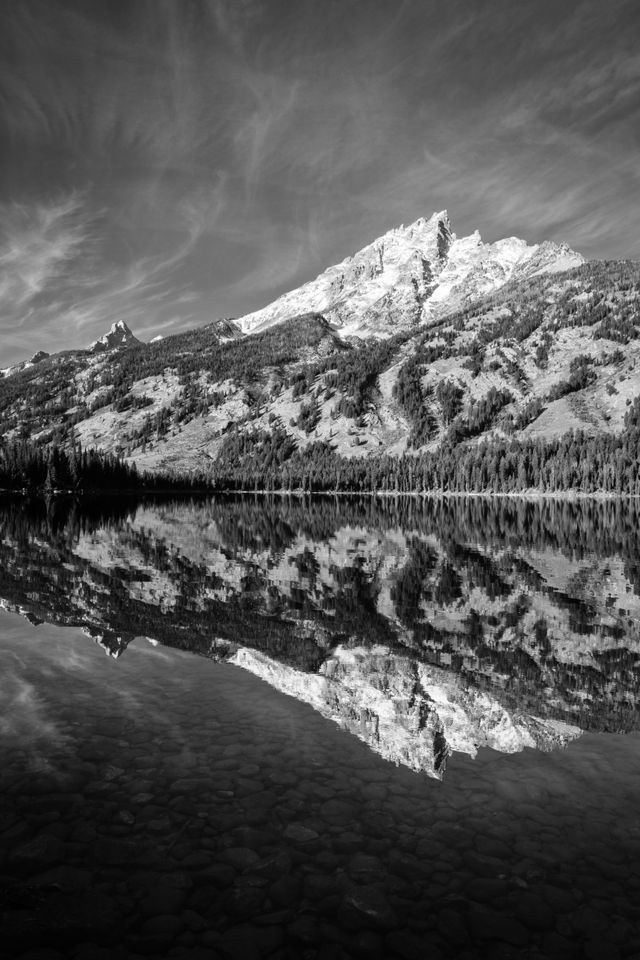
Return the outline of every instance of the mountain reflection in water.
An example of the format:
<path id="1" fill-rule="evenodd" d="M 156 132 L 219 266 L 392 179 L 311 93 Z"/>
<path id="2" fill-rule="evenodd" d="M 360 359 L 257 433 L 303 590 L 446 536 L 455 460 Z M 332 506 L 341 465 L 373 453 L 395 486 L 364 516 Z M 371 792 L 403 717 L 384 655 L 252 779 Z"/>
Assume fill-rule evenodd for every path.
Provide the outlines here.
<path id="1" fill-rule="evenodd" d="M 80 627 L 117 658 L 137 636 L 240 666 L 333 719 L 389 760 L 441 777 L 451 752 L 474 754 L 481 745 L 511 753 L 528 746 L 547 750 L 564 745 L 585 730 L 625 732 L 638 729 L 640 574 L 640 517 L 637 503 L 489 500 L 476 498 L 434 501 L 317 498 L 313 499 L 230 499 L 84 507 L 59 501 L 45 505 L 6 501 L 0 510 L 0 604 L 31 619 Z"/>

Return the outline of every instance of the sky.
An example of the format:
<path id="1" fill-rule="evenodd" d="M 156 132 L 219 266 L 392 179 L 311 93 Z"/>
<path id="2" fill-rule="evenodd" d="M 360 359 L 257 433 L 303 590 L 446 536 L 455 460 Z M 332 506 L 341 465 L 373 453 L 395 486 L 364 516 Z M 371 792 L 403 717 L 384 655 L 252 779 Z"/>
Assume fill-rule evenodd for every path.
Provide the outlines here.
<path id="1" fill-rule="evenodd" d="M 478 229 L 486 241 L 517 235 L 530 242 L 565 241 L 588 258 L 640 258 L 640 4 L 635 0 L 176 0 L 2 0 L 0 7 L 0 368 L 40 351 L 84 347 L 121 319 L 143 340 L 258 309 L 393 228 L 446 208 L 458 237 Z"/>

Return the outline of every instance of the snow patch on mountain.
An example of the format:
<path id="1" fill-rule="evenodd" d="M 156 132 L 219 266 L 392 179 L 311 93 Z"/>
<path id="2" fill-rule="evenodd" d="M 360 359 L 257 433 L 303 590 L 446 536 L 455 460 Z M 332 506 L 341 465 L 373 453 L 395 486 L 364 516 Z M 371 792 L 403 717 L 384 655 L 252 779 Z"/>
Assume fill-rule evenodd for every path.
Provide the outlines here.
<path id="1" fill-rule="evenodd" d="M 438 285 L 425 305 L 425 316 L 442 314 L 458 308 L 465 303 L 483 297 L 497 290 L 511 280 L 521 280 L 544 273 L 554 273 L 580 266 L 585 261 L 581 255 L 573 251 L 565 244 L 559 245 L 548 242 L 528 246 L 525 241 L 513 236 L 488 245 L 482 242 L 479 232 L 475 231 L 471 236 L 457 240 L 452 243 L 446 265 L 440 274 Z"/>

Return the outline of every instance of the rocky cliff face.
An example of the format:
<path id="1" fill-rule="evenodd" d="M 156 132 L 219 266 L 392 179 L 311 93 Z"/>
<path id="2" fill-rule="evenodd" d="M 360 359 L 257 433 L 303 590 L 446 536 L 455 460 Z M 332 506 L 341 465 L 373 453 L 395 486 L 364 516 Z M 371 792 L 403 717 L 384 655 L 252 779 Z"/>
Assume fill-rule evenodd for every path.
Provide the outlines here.
<path id="1" fill-rule="evenodd" d="M 135 336 L 128 326 L 124 321 L 120 320 L 113 323 L 108 332 L 91 344 L 88 349 L 95 353 L 119 349 L 141 343 Z"/>
<path id="2" fill-rule="evenodd" d="M 498 289 L 512 279 L 521 279 L 545 272 L 555 272 L 581 265 L 585 258 L 566 247 L 548 243 L 530 246 L 515 237 L 485 245 L 477 232 L 470 237 L 457 239 L 445 210 L 405 226 L 390 231 L 352 256 L 331 267 L 314 280 L 283 296 L 263 309 L 240 318 L 237 323 L 245 333 L 263 330 L 292 317 L 309 312 L 321 313 L 343 336 L 386 336 L 421 324 Z"/>

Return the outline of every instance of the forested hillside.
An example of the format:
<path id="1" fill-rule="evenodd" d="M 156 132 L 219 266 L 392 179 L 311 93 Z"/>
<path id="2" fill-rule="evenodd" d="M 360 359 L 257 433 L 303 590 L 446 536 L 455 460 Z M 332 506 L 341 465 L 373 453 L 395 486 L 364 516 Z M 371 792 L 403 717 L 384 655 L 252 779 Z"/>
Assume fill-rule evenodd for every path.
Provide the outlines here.
<path id="1" fill-rule="evenodd" d="M 92 493 L 113 494 L 145 492 L 183 491 L 207 488 L 209 484 L 205 477 L 194 475 L 186 477 L 170 475 L 158 471 L 153 473 L 139 472 L 134 461 L 127 462 L 112 453 L 93 450 L 83 451 L 71 435 L 63 448 L 54 442 L 48 443 L 20 440 L 0 443 L 0 491 L 19 491 L 45 497 L 61 493 L 68 494 Z"/>

